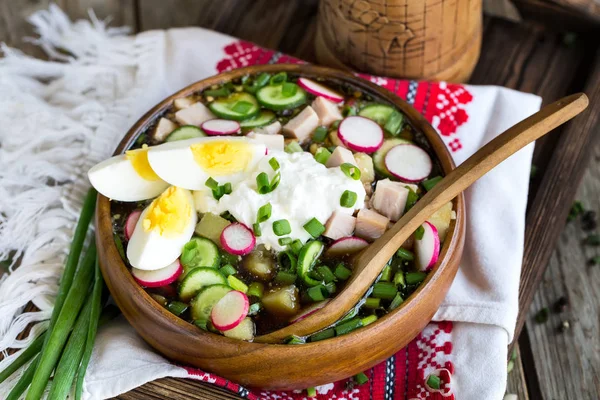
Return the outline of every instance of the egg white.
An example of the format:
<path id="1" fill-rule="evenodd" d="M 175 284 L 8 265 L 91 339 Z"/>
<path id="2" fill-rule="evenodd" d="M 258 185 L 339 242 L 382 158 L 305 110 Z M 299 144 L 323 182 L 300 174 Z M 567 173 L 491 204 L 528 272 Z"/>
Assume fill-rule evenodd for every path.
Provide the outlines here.
<path id="1" fill-rule="evenodd" d="M 93 187 L 101 194 L 113 200 L 128 202 L 139 201 L 149 199 L 158 196 L 170 185 L 162 179 L 150 180 L 145 179 L 139 175 L 125 155 L 123 154 L 105 160 L 97 164 L 88 171 L 88 177 Z"/>
<path id="2" fill-rule="evenodd" d="M 185 190 L 186 196 L 186 200 L 190 207 L 191 212 L 189 217 L 182 232 L 174 237 L 166 237 L 162 235 L 155 229 L 150 231 L 146 231 L 143 226 L 143 222 L 149 210 L 149 206 L 142 212 L 127 246 L 127 257 L 131 265 L 136 268 L 142 270 L 155 270 L 163 268 L 175 261 L 181 254 L 183 246 L 192 238 L 197 221 L 197 217 L 191 192 Z"/>

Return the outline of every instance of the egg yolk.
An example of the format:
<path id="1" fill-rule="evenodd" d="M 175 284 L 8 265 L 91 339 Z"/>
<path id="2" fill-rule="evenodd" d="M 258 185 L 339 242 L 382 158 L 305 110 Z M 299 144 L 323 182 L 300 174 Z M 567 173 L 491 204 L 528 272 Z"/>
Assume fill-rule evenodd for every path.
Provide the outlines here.
<path id="1" fill-rule="evenodd" d="M 148 158 L 148 145 L 143 145 L 142 149 L 138 149 L 126 151 L 126 157 L 129 161 L 139 176 L 146 180 L 154 181 L 159 179 L 158 175 L 154 172 L 149 163 Z"/>
<path id="2" fill-rule="evenodd" d="M 173 186 L 171 186 L 152 202 L 149 207 L 142 224 L 145 231 L 157 230 L 161 236 L 167 237 L 182 234 L 185 228 L 187 223 L 190 219 L 192 210 L 184 189 Z"/>
<path id="3" fill-rule="evenodd" d="M 226 175 L 239 172 L 245 170 L 252 158 L 252 153 L 248 145 L 242 142 L 217 141 L 192 144 L 191 149 L 196 163 L 200 165 L 203 170 L 214 176 Z"/>

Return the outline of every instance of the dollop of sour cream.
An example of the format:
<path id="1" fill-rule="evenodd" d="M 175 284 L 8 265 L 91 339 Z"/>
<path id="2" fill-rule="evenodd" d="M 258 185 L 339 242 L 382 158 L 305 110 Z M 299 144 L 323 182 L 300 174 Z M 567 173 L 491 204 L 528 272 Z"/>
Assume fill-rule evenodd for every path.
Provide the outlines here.
<path id="1" fill-rule="evenodd" d="M 261 236 L 256 238 L 257 243 L 278 251 L 285 250 L 284 246 L 279 245 L 278 241 L 282 236 L 300 240 L 304 243 L 311 238 L 310 234 L 302 227 L 314 217 L 324 225 L 335 211 L 351 214 L 356 210 L 363 208 L 366 192 L 360 180 L 354 180 L 346 175 L 339 167 L 328 168 L 317 162 L 310 153 L 300 152 L 290 154 L 280 151 L 270 150 L 268 155 L 264 157 L 246 179 L 233 185 L 231 194 L 222 196 L 219 201 L 215 200 L 210 189 L 193 192 L 197 212 L 220 214 L 227 211 L 239 221 L 251 228 L 257 220 L 258 209 L 268 203 L 272 206 L 271 218 L 261 224 Z M 276 189 L 266 194 L 257 193 L 256 176 L 264 171 L 271 180 L 279 171 L 281 175 L 280 182 Z M 273 231 L 273 221 L 286 219 L 291 227 L 291 234 L 277 236 Z M 345 190 L 357 193 L 357 200 L 353 207 L 348 208 L 340 206 L 340 199 Z M 280 167 L 276 172 L 268 161 L 275 157 Z"/>

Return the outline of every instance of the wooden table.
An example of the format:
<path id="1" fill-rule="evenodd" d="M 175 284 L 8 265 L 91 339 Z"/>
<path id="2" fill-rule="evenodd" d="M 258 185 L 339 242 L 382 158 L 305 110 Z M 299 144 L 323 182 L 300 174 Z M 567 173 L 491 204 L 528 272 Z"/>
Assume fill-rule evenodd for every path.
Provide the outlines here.
<path id="1" fill-rule="evenodd" d="M 470 83 L 499 85 L 541 95 L 546 103 L 569 93 L 585 91 L 591 99 L 590 109 L 583 115 L 537 143 L 534 158 L 538 173 L 532 178 L 528 205 L 525 252 L 520 299 L 521 310 L 517 329 L 520 335 L 515 348 L 518 355 L 513 372 L 509 376 L 508 392 L 518 394 L 520 399 L 550 400 L 559 399 L 600 400 L 600 266 L 589 266 L 587 260 L 600 254 L 598 248 L 582 245 L 585 235 L 575 221 L 565 228 L 566 217 L 575 197 L 582 199 L 587 209 L 600 211 L 600 148 L 594 145 L 599 136 L 600 96 L 600 42 L 597 28 L 588 21 L 580 24 L 569 18 L 568 29 L 582 29 L 580 34 L 564 34 L 552 30 L 557 25 L 526 22 L 520 25 L 486 17 L 482 55 Z M 201 26 L 233 35 L 314 62 L 313 44 L 318 0 L 122 0 L 58 0 L 58 4 L 73 18 L 85 17 L 87 7 L 93 7 L 99 17 L 114 16 L 113 25 L 130 25 L 135 31 L 182 26 Z M 193 381 L 167 378 L 152 382 L 118 397 L 122 399 L 234 399 L 238 396 L 212 386 Z M 49 0 L 30 0 L 22 2 L 0 0 L 0 39 L 39 56 L 39 50 L 21 41 L 21 37 L 31 33 L 24 18 L 35 10 L 49 6 Z M 542 307 L 551 307 L 562 296 L 569 298 L 569 305 L 563 313 L 551 312 L 549 322 L 537 325 L 532 318 Z M 570 329 L 562 333 L 557 329 L 565 321 L 569 321 Z M 591 155 L 594 161 L 586 171 Z"/>

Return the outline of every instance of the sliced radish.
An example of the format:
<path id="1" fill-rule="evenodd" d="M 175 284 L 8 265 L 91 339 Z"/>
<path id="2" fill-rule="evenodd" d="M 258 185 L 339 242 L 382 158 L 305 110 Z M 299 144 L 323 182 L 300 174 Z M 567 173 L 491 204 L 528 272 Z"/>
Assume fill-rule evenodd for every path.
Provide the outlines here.
<path id="1" fill-rule="evenodd" d="M 177 280 L 177 279 L 183 272 L 183 268 L 178 259 L 166 267 L 156 270 L 141 270 L 133 267 L 131 271 L 135 280 L 142 286 L 151 288 L 165 286 L 170 284 Z"/>
<path id="2" fill-rule="evenodd" d="M 255 328 L 254 323 L 251 318 L 247 317 L 248 318 L 243 319 L 240 324 L 236 327 L 232 329 L 223 332 L 224 336 L 235 339 L 239 340 L 252 341 L 254 338 Z"/>
<path id="3" fill-rule="evenodd" d="M 306 90 L 308 92 L 316 96 L 320 96 L 325 98 L 333 102 L 338 103 L 343 101 L 344 99 L 343 95 L 321 84 L 309 79 L 305 78 L 299 78 L 297 82 L 299 86 Z"/>
<path id="4" fill-rule="evenodd" d="M 300 313 L 293 317 L 293 319 L 289 322 L 291 323 L 295 323 L 300 321 L 315 313 L 324 307 L 329 301 L 328 299 L 327 299 L 304 308 Z"/>
<path id="5" fill-rule="evenodd" d="M 247 316 L 249 308 L 249 301 L 247 296 L 243 292 L 237 291 L 230 291 L 223 296 L 213 307 L 210 315 L 211 321 L 216 329 L 223 331 L 227 331 L 234 328 L 240 324 L 243 319 Z"/>
<path id="6" fill-rule="evenodd" d="M 426 221 L 422 226 L 424 228 L 424 232 L 423 236 L 420 240 L 416 240 L 414 245 L 416 254 L 417 264 L 420 271 L 428 271 L 434 266 L 438 259 L 440 250 L 440 242 L 437 229 L 434 225 Z"/>
<path id="7" fill-rule="evenodd" d="M 208 135 L 215 136 L 237 134 L 240 130 L 240 126 L 239 122 L 231 120 L 219 119 L 213 119 L 205 122 L 201 125 L 202 130 Z"/>
<path id="8" fill-rule="evenodd" d="M 358 152 L 371 153 L 375 152 L 382 146 L 384 138 L 383 130 L 377 123 L 370 119 L 359 116 L 351 116 L 343 119 L 338 128 L 338 136 L 344 145 L 350 149 Z"/>
<path id="9" fill-rule="evenodd" d="M 427 178 L 431 172 L 432 168 L 432 161 L 428 153 L 418 146 L 411 144 L 400 144 L 391 148 L 387 153 L 385 157 L 385 166 L 392 175 L 404 181 L 414 183 L 419 182 Z"/>
<path id="10" fill-rule="evenodd" d="M 348 255 L 356 253 L 366 248 L 369 244 L 366 240 L 357 237 L 351 236 L 353 237 L 344 237 L 337 240 L 333 242 L 326 252 L 327 256 L 335 257 L 343 255 Z"/>
<path id="11" fill-rule="evenodd" d="M 223 230 L 220 237 L 220 242 L 223 248 L 228 252 L 235 255 L 245 255 L 251 252 L 255 248 L 256 239 L 252 231 L 246 226 L 240 223 L 232 223 Z"/>
<path id="12" fill-rule="evenodd" d="M 137 210 L 129 214 L 129 215 L 126 220 L 125 227 L 124 231 L 126 239 L 129 240 L 131 237 L 135 229 L 135 227 L 139 219 L 142 212 L 143 211 Z"/>

